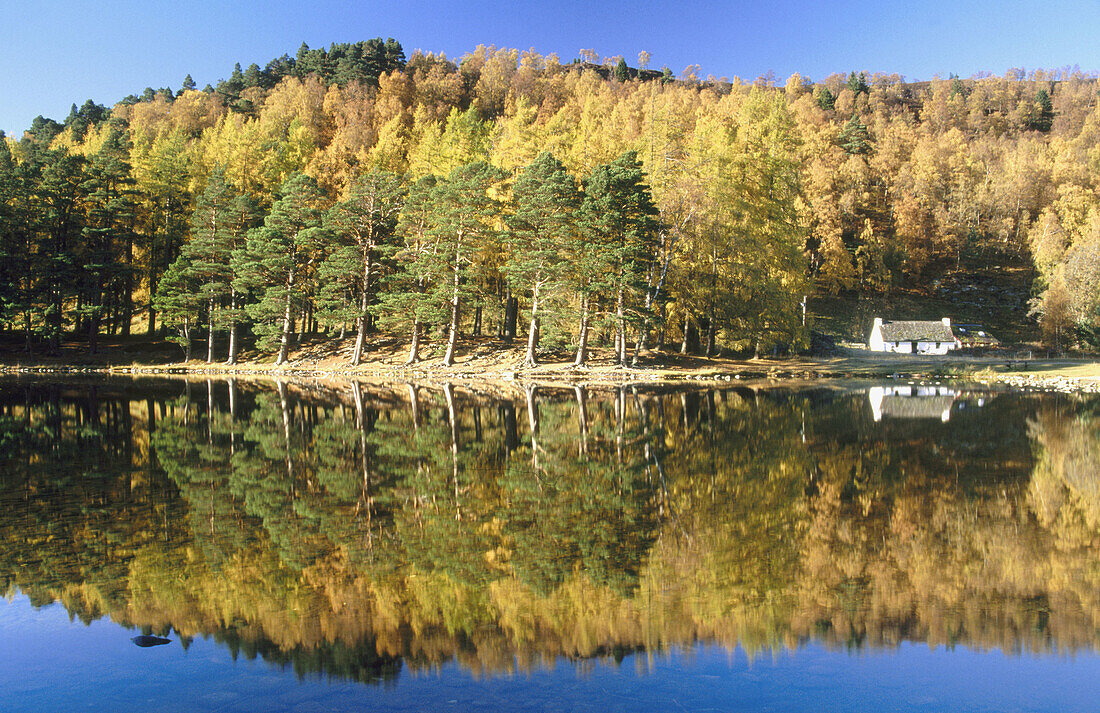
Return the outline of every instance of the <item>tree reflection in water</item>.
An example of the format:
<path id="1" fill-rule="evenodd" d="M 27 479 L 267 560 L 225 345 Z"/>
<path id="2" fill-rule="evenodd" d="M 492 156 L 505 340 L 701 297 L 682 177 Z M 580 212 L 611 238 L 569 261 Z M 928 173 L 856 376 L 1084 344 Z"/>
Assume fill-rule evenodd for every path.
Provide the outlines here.
<path id="1" fill-rule="evenodd" d="M 240 655 L 293 664 L 296 670 L 372 682 L 455 659 L 479 675 L 533 668 L 559 657 L 609 657 L 703 640 L 756 653 L 815 640 L 836 647 L 888 647 L 906 641 L 1032 651 L 1093 649 L 1100 615 L 1100 442 L 1094 400 L 1027 394 L 958 394 L 950 419 L 874 418 L 864 392 L 842 389 L 682 389 L 529 387 L 498 396 L 450 385 L 372 386 L 104 380 L 81 383 L 9 381 L 0 384 L 0 592 L 22 591 L 36 604 L 58 601 L 84 622 L 103 616 L 153 634 L 212 637 Z"/>

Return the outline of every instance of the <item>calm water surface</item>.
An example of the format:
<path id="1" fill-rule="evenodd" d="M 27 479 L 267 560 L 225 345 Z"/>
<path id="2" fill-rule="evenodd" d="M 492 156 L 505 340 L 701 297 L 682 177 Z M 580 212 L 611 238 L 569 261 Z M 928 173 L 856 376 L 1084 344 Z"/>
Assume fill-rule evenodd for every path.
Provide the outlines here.
<path id="1" fill-rule="evenodd" d="M 231 382 L 0 379 L 0 593 L 0 711 L 319 711 L 372 710 L 1093 711 L 1100 708 L 1100 402 L 1086 397 L 888 384 L 797 389 L 536 389 L 495 396 L 447 386 L 296 385 Z M 168 644 L 139 648 L 133 636 L 162 636 Z"/>

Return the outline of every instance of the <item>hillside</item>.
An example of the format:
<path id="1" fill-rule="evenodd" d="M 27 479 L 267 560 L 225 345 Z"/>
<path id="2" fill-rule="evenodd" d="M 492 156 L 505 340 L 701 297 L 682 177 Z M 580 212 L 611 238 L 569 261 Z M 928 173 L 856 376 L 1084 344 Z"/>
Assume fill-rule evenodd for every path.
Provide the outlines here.
<path id="1" fill-rule="evenodd" d="M 458 59 L 419 51 L 407 57 L 398 41 L 377 39 L 297 52 L 234 71 L 215 86 L 148 89 L 106 108 L 87 101 L 62 122 L 39 117 L 24 135 L 0 142 L 0 255 L 0 326 L 35 354 L 58 356 L 68 343 L 86 341 L 90 353 L 130 334 L 163 334 L 198 351 L 211 329 L 217 359 L 251 350 L 286 361 L 290 346 L 303 339 L 381 333 L 394 340 L 451 338 L 450 353 L 487 335 L 534 336 L 528 354 L 589 342 L 626 360 L 633 341 L 687 343 L 695 353 L 756 355 L 804 349 L 801 296 L 810 295 L 811 328 L 861 341 L 873 316 L 941 318 L 985 326 L 1009 344 L 1047 344 L 1056 351 L 1100 347 L 1100 195 L 1095 148 L 1100 142 L 1097 77 L 1070 70 L 912 82 L 893 74 L 856 72 L 749 82 L 629 67 L 623 58 L 584 53 L 584 61 L 564 62 L 552 54 L 480 46 Z M 1027 314 L 1034 294 L 1038 327 Z"/>
<path id="2" fill-rule="evenodd" d="M 1036 319 L 1028 314 L 1030 294 L 1035 277 L 1035 270 L 1025 260 L 1007 261 L 1005 265 L 991 265 L 976 261 L 964 265 L 961 270 L 949 272 L 922 289 L 895 289 L 884 295 L 862 295 L 851 292 L 839 295 L 817 295 L 808 300 L 808 318 L 814 330 L 841 341 L 865 343 L 874 317 L 898 320 L 936 320 L 949 316 L 954 324 L 981 325 L 1007 348 L 1037 348 L 1042 338 Z"/>

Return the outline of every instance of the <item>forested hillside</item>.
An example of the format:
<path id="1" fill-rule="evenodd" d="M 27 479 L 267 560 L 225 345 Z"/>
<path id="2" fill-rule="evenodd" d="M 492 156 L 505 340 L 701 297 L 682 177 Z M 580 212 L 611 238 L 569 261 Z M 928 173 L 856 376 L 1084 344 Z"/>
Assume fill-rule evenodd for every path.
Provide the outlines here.
<path id="1" fill-rule="evenodd" d="M 907 83 L 898 75 L 856 74 L 743 82 L 650 70 L 645 52 L 635 68 L 589 51 L 571 64 L 539 53 L 481 47 L 457 60 L 418 52 L 407 58 L 396 40 L 373 40 L 286 55 L 199 90 L 188 75 L 179 89 L 148 89 L 109 108 L 87 101 L 62 123 L 39 117 L 25 133 L 0 143 L 0 324 L 31 352 L 50 353 L 70 331 L 85 336 L 93 352 L 101 335 L 164 331 L 188 350 L 200 343 L 207 360 L 235 359 L 244 344 L 284 361 L 302 335 L 357 336 L 353 359 L 358 364 L 372 330 L 403 336 L 415 361 L 423 338 L 443 346 L 449 364 L 466 336 L 493 335 L 526 339 L 531 364 L 543 347 L 569 348 L 583 365 L 588 344 L 610 345 L 623 363 L 651 346 L 705 353 L 805 347 L 809 341 L 800 306 L 805 295 L 881 296 L 957 285 L 966 265 L 1027 265 L 1036 275 L 1029 309 L 1052 346 L 1097 345 L 1100 325 L 1100 119 L 1097 76 L 1066 70 Z"/>

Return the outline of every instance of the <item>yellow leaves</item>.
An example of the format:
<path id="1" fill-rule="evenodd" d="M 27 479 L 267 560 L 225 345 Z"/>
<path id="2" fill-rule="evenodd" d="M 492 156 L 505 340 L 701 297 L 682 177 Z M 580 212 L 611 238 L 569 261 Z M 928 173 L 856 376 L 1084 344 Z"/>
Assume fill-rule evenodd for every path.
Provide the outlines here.
<path id="1" fill-rule="evenodd" d="M 237 114 L 227 114 L 216 126 L 204 132 L 199 145 L 202 165 L 207 173 L 218 167 L 224 168 L 228 180 L 238 189 L 260 200 L 266 199 L 266 192 L 271 188 L 264 178 L 264 163 L 268 156 L 267 143 L 262 135 L 256 122 L 247 120 Z"/>
<path id="2" fill-rule="evenodd" d="M 851 256 L 844 244 L 838 223 L 830 220 L 814 229 L 820 243 L 821 264 L 818 274 L 819 285 L 827 292 L 833 294 L 849 289 L 855 285 L 856 273 Z"/>
<path id="3" fill-rule="evenodd" d="M 532 163 L 543 149 L 543 133 L 537 122 L 537 107 L 530 104 L 526 98 L 520 97 L 508 113 L 496 122 L 490 157 L 493 164 L 515 174 L 524 167 Z"/>
<path id="4" fill-rule="evenodd" d="M 606 125 L 609 121 L 614 107 L 614 97 L 606 86 L 599 84 L 597 91 L 587 92 L 576 98 L 580 105 L 575 109 L 577 118 L 572 144 L 561 161 L 577 175 L 587 176 L 596 166 L 609 162 L 622 152 L 620 147 L 611 143 L 612 139 L 606 132 Z"/>
<path id="5" fill-rule="evenodd" d="M 238 114 L 228 114 L 204 134 L 195 149 L 205 176 L 217 166 L 225 169 L 227 179 L 236 187 L 261 201 L 268 201 L 279 186 L 291 173 L 304 170 L 317 149 L 317 127 L 311 127 L 293 116 L 284 127 L 279 116 L 267 121 L 247 119 Z"/>
<path id="6" fill-rule="evenodd" d="M 460 113 L 457 108 L 451 110 L 445 126 L 431 120 L 427 112 L 418 108 L 411 133 L 411 147 L 408 153 L 409 171 L 416 178 L 431 174 L 447 175 L 454 169 L 465 164 L 488 158 L 489 145 L 488 138 L 488 127 L 480 120 L 475 109 L 471 108 L 465 112 Z"/>
<path id="7" fill-rule="evenodd" d="M 325 112 L 327 90 L 321 78 L 311 77 L 301 80 L 289 76 L 273 89 L 264 101 L 258 117 L 262 133 L 271 137 L 287 137 L 295 124 L 299 128 L 300 136 L 295 140 L 308 142 L 315 146 L 327 145 L 331 138 L 333 128 L 331 116 Z"/>
<path id="8" fill-rule="evenodd" d="M 394 116 L 380 128 L 378 139 L 374 146 L 369 150 L 363 162 L 368 167 L 392 172 L 399 175 L 404 173 L 408 168 L 407 160 L 409 135 L 402 116 Z"/>
<path id="9" fill-rule="evenodd" d="M 416 102 L 416 87 L 411 78 L 401 72 L 393 71 L 382 75 L 379 79 L 379 89 L 376 104 L 379 121 L 386 122 L 397 116 L 410 114 Z"/>
<path id="10" fill-rule="evenodd" d="M 443 128 L 439 123 L 431 120 L 426 111 L 418 108 L 410 135 L 410 148 L 408 152 L 409 173 L 414 179 L 429 175 L 447 175 L 452 167 L 448 162 L 443 145 Z"/>
<path id="11" fill-rule="evenodd" d="M 206 129 L 214 126 L 224 111 L 220 98 L 216 95 L 193 90 L 188 90 L 180 93 L 172 104 L 169 118 L 174 128 L 193 138 L 198 136 Z"/>
<path id="12" fill-rule="evenodd" d="M 480 73 L 475 89 L 478 110 L 484 117 L 495 117 L 503 112 L 513 76 L 516 71 L 518 63 L 518 51 L 514 49 L 497 49 L 493 46 L 486 49 L 480 46 L 477 50 L 484 50 L 484 58 L 481 62 Z"/>

